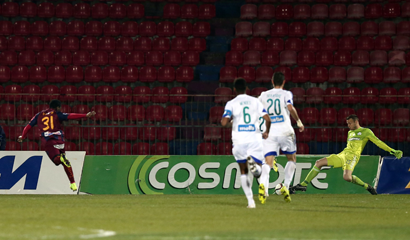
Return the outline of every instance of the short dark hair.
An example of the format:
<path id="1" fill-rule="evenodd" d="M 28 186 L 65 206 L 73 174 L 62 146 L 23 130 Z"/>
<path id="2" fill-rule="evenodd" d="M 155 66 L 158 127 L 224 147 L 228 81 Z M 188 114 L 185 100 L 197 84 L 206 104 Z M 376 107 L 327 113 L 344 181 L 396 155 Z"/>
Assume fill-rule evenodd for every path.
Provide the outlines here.
<path id="1" fill-rule="evenodd" d="M 242 78 L 236 78 L 234 82 L 234 86 L 235 88 L 238 93 L 242 93 L 246 92 L 246 86 L 247 88 L 246 81 L 246 80 Z"/>
<path id="2" fill-rule="evenodd" d="M 275 74 L 274 72 L 273 78 L 273 82 L 274 86 L 281 86 L 283 83 L 285 79 L 284 74 L 281 72 L 276 72 Z"/>
<path id="3" fill-rule="evenodd" d="M 57 109 L 57 107 L 61 107 L 61 102 L 58 100 L 55 99 L 51 101 L 49 105 L 49 107 L 53 109 Z"/>
<path id="4" fill-rule="evenodd" d="M 353 119 L 355 121 L 359 120 L 358 116 L 356 114 L 352 114 L 348 116 L 347 115 L 346 120 Z"/>

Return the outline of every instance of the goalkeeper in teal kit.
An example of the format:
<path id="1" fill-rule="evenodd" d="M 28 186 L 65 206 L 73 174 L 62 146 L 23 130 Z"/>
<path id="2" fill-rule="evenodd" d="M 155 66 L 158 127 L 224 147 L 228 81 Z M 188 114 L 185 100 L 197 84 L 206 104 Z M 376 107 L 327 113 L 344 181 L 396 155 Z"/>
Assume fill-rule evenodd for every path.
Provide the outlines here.
<path id="1" fill-rule="evenodd" d="M 400 160 L 403 154 L 402 151 L 392 149 L 382 141 L 376 137 L 370 129 L 361 127 L 359 123 L 359 118 L 355 115 L 351 115 L 346 118 L 347 124 L 350 130 L 348 133 L 347 146 L 343 151 L 338 154 L 334 154 L 316 161 L 315 165 L 311 170 L 304 181 L 290 188 L 291 192 L 298 191 L 306 191 L 307 187 L 311 180 L 316 177 L 323 166 L 333 166 L 334 168 L 338 168 L 342 167 L 344 180 L 348 181 L 363 187 L 373 195 L 377 194 L 376 190 L 368 184 L 363 182 L 360 178 L 352 174 L 355 167 L 359 161 L 362 152 L 368 140 L 372 141 L 377 146 L 393 155 Z"/>

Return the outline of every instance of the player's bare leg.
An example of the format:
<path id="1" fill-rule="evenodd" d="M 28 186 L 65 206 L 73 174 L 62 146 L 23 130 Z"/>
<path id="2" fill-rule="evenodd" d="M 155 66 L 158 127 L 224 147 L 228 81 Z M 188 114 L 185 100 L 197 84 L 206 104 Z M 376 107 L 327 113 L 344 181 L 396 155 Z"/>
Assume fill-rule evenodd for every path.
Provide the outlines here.
<path id="1" fill-rule="evenodd" d="M 296 185 L 291 188 L 292 191 L 306 191 L 308 185 L 318 174 L 323 166 L 328 166 L 328 162 L 327 158 L 323 158 L 316 161 L 315 165 L 308 174 L 303 182 Z"/>
<path id="2" fill-rule="evenodd" d="M 352 175 L 353 170 L 349 170 L 345 169 L 343 173 L 343 179 L 349 182 L 351 182 L 364 188 L 368 191 L 373 195 L 377 195 L 377 193 L 375 189 L 371 186 L 369 185 L 371 184 L 364 183 L 361 179 L 354 175 Z"/>
<path id="3" fill-rule="evenodd" d="M 253 194 L 251 188 L 251 184 L 248 178 L 248 166 L 247 162 L 243 163 L 238 163 L 240 168 L 241 174 L 241 184 L 246 197 L 248 201 L 248 208 L 255 208 L 255 203 L 253 198 Z"/>

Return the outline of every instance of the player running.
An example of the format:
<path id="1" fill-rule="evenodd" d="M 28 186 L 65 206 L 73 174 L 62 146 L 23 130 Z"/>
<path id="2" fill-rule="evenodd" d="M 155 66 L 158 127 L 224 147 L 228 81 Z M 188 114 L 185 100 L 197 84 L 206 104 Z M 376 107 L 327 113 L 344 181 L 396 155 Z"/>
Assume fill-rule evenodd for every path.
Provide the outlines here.
<path id="1" fill-rule="evenodd" d="M 60 113 L 61 103 L 59 100 L 52 100 L 50 103 L 49 108 L 38 113 L 31 119 L 29 123 L 24 129 L 22 135 L 18 137 L 18 142 L 22 142 L 30 129 L 38 124 L 41 137 L 42 137 L 42 146 L 45 150 L 47 154 L 56 166 L 62 164 L 70 182 L 70 189 L 77 192 L 77 187 L 74 178 L 74 176 L 70 162 L 65 157 L 64 134 L 62 130 L 62 122 L 64 121 L 78 119 L 86 117 L 89 118 L 97 114 L 93 111 L 86 114 L 70 113 Z"/>
<path id="2" fill-rule="evenodd" d="M 273 75 L 272 79 L 273 89 L 261 93 L 259 98 L 270 117 L 271 121 L 271 130 L 269 136 L 266 140 L 263 140 L 263 147 L 266 164 L 262 166 L 262 172 L 266 172 L 261 179 L 261 184 L 265 185 L 264 193 L 261 188 L 259 193 L 268 196 L 269 180 L 269 174 L 272 167 L 277 173 L 276 158 L 280 154 L 280 149 L 287 156 L 288 161 L 285 167 L 285 176 L 284 185 L 281 190 L 286 202 L 290 202 L 291 198 L 288 190 L 296 168 L 296 140 L 295 133 L 290 120 L 290 114 L 296 121 L 300 132 L 304 132 L 304 126 L 299 118 L 296 110 L 293 106 L 293 94 L 289 91 L 283 89 L 285 82 L 283 73 L 278 72 Z"/>
<path id="3" fill-rule="evenodd" d="M 347 117 L 346 120 L 348 126 L 350 130 L 348 133 L 347 146 L 343 151 L 338 154 L 334 154 L 316 161 L 315 165 L 308 174 L 303 182 L 293 187 L 293 190 L 300 191 L 306 191 L 308 184 L 316 177 L 323 166 L 333 166 L 334 168 L 338 168 L 342 167 L 343 171 L 343 179 L 363 187 L 373 195 L 377 195 L 376 190 L 370 185 L 364 182 L 356 176 L 352 174 L 355 167 L 358 163 L 362 152 L 369 139 L 380 148 L 388 152 L 400 160 L 403 154 L 402 151 L 392 149 L 382 141 L 376 137 L 370 129 L 361 127 L 357 115 L 354 114 Z"/>
<path id="4" fill-rule="evenodd" d="M 233 146 L 232 153 L 239 165 L 241 173 L 241 184 L 248 201 L 248 208 L 256 208 L 252 193 L 251 184 L 247 177 L 248 169 L 247 162 L 249 165 L 249 169 L 254 176 L 257 178 L 264 174 L 261 171 L 261 166 L 263 162 L 263 155 L 262 140 L 256 128 L 260 116 L 265 119 L 266 131 L 262 134 L 263 138 L 268 138 L 270 127 L 270 119 L 266 111 L 261 104 L 256 98 L 246 95 L 246 81 L 242 78 L 237 78 L 234 82 L 234 89 L 238 95 L 232 100 L 227 102 L 221 121 L 222 127 L 232 127 L 232 136 Z"/>

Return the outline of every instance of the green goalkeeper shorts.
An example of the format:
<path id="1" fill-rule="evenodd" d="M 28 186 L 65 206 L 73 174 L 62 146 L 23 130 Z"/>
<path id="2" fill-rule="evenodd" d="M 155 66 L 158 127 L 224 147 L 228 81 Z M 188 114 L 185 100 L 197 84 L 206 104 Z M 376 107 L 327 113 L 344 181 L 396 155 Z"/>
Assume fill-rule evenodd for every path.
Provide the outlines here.
<path id="1" fill-rule="evenodd" d="M 328 157 L 327 156 L 328 166 L 333 166 L 334 168 L 338 168 L 342 167 L 343 170 L 349 170 L 353 171 L 355 167 L 359 161 L 359 157 L 351 153 L 342 151 L 341 153 L 337 154 L 333 154 Z"/>

